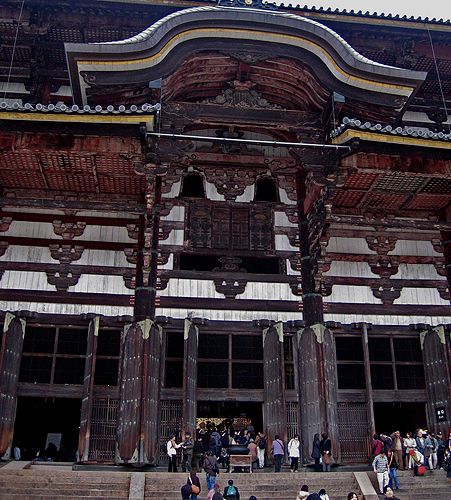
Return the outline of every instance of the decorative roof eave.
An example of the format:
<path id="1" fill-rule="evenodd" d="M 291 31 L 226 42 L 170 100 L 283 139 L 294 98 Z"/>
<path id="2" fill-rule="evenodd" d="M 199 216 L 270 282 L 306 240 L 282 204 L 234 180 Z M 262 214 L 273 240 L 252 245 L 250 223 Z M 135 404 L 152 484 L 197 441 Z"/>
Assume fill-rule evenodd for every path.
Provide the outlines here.
<path id="1" fill-rule="evenodd" d="M 403 107 L 426 77 L 426 72 L 416 72 L 377 63 L 366 58 L 353 49 L 347 42 L 331 29 L 311 19 L 304 18 L 294 14 L 246 8 L 199 7 L 175 12 L 160 20 L 137 36 L 119 42 L 92 44 L 65 44 L 74 97 L 77 103 L 86 103 L 86 90 L 91 85 L 106 85 L 130 83 L 143 83 L 158 79 L 171 73 L 185 56 L 199 50 L 220 50 L 225 47 L 253 51 L 262 49 L 276 57 L 288 57 L 301 60 L 313 67 L 318 76 L 331 89 L 353 98 L 399 109 Z"/>
<path id="2" fill-rule="evenodd" d="M 148 130 L 153 130 L 154 116 L 159 107 L 148 104 L 144 104 L 140 107 L 133 105 L 128 108 L 120 105 L 117 109 L 110 105 L 105 108 L 98 106 L 92 108 L 88 105 L 81 107 L 74 105 L 70 107 L 64 105 L 56 105 L 50 104 L 47 106 L 40 104 L 33 105 L 29 104 L 21 105 L 17 103 L 10 104 L 5 102 L 0 102 L 0 120 L 25 121 L 39 121 L 73 123 L 103 124 L 138 125 L 142 123 L 146 124 Z"/>
<path id="3" fill-rule="evenodd" d="M 341 145 L 345 144 L 355 139 L 371 142 L 380 142 L 388 144 L 394 144 L 406 146 L 412 146 L 451 150 L 451 133 L 447 134 L 441 132 L 437 133 L 430 131 L 416 130 L 411 127 L 398 127 L 394 128 L 390 125 L 374 124 L 367 122 L 362 123 L 360 120 L 344 118 L 343 123 L 331 132 L 331 140 L 332 144 Z"/>

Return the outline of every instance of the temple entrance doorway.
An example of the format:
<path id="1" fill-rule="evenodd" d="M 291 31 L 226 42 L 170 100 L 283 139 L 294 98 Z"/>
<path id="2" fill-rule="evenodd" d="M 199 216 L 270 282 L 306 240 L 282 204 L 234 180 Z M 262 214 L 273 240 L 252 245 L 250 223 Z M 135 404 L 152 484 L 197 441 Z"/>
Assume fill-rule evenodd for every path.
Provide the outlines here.
<path id="1" fill-rule="evenodd" d="M 390 434 L 398 429 L 403 437 L 406 432 L 413 432 L 418 428 L 427 428 L 426 403 L 394 402 L 384 403 L 374 402 L 375 425 L 377 433 L 386 433 Z"/>
<path id="2" fill-rule="evenodd" d="M 220 426 L 224 427 L 232 425 L 235 430 L 246 429 L 249 425 L 253 426 L 256 432 L 263 429 L 263 422 L 262 403 L 257 402 L 235 401 L 198 401 L 197 408 L 197 419 L 196 428 L 202 420 L 205 422 L 210 421 L 216 426 Z"/>
<path id="3" fill-rule="evenodd" d="M 19 397 L 18 401 L 14 432 L 14 443 L 20 445 L 22 460 L 33 460 L 39 451 L 39 458 L 51 458 L 55 461 L 75 461 L 78 442 L 80 419 L 81 399 L 28 397 Z M 48 449 L 48 454 L 53 456 L 46 457 L 46 449 Z M 51 441 L 56 447 L 48 446 Z"/>

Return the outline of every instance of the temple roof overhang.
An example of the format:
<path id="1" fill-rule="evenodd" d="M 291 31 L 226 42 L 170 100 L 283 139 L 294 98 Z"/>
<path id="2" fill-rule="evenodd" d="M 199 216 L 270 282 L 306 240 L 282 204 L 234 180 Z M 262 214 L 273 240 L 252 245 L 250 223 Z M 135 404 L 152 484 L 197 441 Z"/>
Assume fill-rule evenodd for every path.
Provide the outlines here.
<path id="1" fill-rule="evenodd" d="M 402 69 L 377 63 L 366 58 L 353 49 L 347 42 L 331 29 L 315 21 L 288 13 L 242 8 L 200 7 L 176 12 L 162 19 L 138 35 L 118 42 L 87 44 L 65 44 L 66 53 L 75 103 L 81 105 L 87 102 L 88 87 L 139 84 L 148 83 L 173 73 L 185 58 L 200 51 L 236 50 L 242 52 L 270 54 L 274 57 L 291 58 L 309 66 L 325 87 L 352 99 L 401 110 L 426 78 L 426 73 Z"/>

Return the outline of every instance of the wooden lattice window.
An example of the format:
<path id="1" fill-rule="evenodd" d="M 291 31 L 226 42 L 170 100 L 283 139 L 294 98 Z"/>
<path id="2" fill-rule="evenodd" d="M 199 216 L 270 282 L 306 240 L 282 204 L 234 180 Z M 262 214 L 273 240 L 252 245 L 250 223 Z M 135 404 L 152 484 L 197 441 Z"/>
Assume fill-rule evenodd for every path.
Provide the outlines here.
<path id="1" fill-rule="evenodd" d="M 286 402 L 287 426 L 287 438 L 289 439 L 293 438 L 297 434 L 299 434 L 299 430 L 298 425 L 299 425 L 298 418 L 299 411 L 298 402 Z"/>
<path id="2" fill-rule="evenodd" d="M 354 463 L 366 462 L 370 455 L 370 441 L 368 431 L 368 413 L 367 402 L 363 403 L 338 403 L 338 411 L 339 437 L 341 449 L 341 455 L 343 462 Z"/>
<path id="3" fill-rule="evenodd" d="M 160 462 L 167 461 L 167 455 L 165 447 L 170 435 L 179 431 L 183 415 L 183 405 L 181 400 L 162 400 L 160 403 L 161 414 L 160 423 Z"/>
<path id="4" fill-rule="evenodd" d="M 110 462 L 114 461 L 116 433 L 117 421 L 117 416 L 119 401 L 116 399 L 94 399 L 92 404 L 91 419 L 89 455 L 89 460 L 94 460 L 102 462 Z"/>

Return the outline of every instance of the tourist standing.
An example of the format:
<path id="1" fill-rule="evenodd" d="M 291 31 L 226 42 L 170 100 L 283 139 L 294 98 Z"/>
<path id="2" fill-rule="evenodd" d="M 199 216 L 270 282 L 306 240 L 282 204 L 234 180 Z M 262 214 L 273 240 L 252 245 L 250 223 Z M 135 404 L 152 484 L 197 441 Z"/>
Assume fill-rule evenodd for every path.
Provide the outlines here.
<path id="1" fill-rule="evenodd" d="M 327 433 L 322 433 L 322 438 L 320 442 L 320 446 L 323 463 L 323 471 L 326 472 L 330 472 L 331 468 L 331 461 L 332 457 L 331 450 L 331 441 Z"/>
<path id="2" fill-rule="evenodd" d="M 428 431 L 425 441 L 425 450 L 428 449 L 428 459 L 429 469 L 432 470 L 436 468 L 437 466 L 437 451 L 438 443 L 433 433 L 429 432 Z"/>
<path id="3" fill-rule="evenodd" d="M 397 464 L 396 456 L 390 448 L 387 453 L 387 457 L 389 470 L 389 487 L 399 489 L 399 484 L 397 474 L 398 462 Z"/>
<path id="4" fill-rule="evenodd" d="M 443 435 L 441 431 L 439 431 L 436 436 L 437 442 L 437 464 L 438 468 L 443 468 L 444 459 L 446 446 L 445 447 L 445 442 L 443 438 Z"/>
<path id="5" fill-rule="evenodd" d="M 413 438 L 411 433 L 407 431 L 405 439 L 404 440 L 404 446 L 406 454 L 406 462 L 405 467 L 409 469 L 412 469 L 414 465 L 413 459 L 411 454 L 410 453 L 411 450 L 414 451 L 416 450 L 416 442 L 415 438 Z"/>
<path id="6" fill-rule="evenodd" d="M 240 496 L 238 488 L 234 485 L 234 481 L 232 479 L 228 480 L 228 486 L 225 487 L 223 495 L 224 499 L 229 500 L 240 500 Z"/>
<path id="7" fill-rule="evenodd" d="M 176 443 L 176 438 L 175 434 L 172 434 L 169 439 L 167 443 L 168 466 L 168 472 L 177 472 L 177 451 L 181 446 L 182 445 Z"/>
<path id="8" fill-rule="evenodd" d="M 372 452 L 373 457 L 375 457 L 380 454 L 380 453 L 383 449 L 383 443 L 380 438 L 379 434 L 374 434 L 371 446 Z"/>
<path id="9" fill-rule="evenodd" d="M 281 467 L 283 456 L 284 458 L 285 451 L 283 442 L 280 439 L 279 435 L 277 434 L 274 439 L 273 444 L 272 442 L 271 453 L 273 454 L 274 458 L 275 470 L 274 470 L 276 473 L 281 471 Z"/>
<path id="10" fill-rule="evenodd" d="M 185 435 L 185 439 L 182 445 L 182 472 L 187 472 L 185 471 L 191 472 L 192 468 L 192 464 L 193 454 L 194 445 L 191 436 L 191 435 L 188 431 Z"/>
<path id="11" fill-rule="evenodd" d="M 216 428 L 214 426 L 210 435 L 209 445 L 209 449 L 217 458 L 220 456 L 221 444 L 221 437 Z"/>
<path id="12" fill-rule="evenodd" d="M 321 468 L 320 466 L 321 450 L 320 438 L 318 433 L 314 435 L 311 457 L 314 459 L 315 466 L 314 467 L 315 472 L 319 472 Z"/>
<path id="13" fill-rule="evenodd" d="M 399 469 L 404 469 L 403 460 L 403 442 L 401 436 L 400 431 L 395 431 L 392 435 L 391 437 L 392 441 L 392 449 L 394 453 L 396 462 L 398 465 Z"/>
<path id="14" fill-rule="evenodd" d="M 372 463 L 373 470 L 376 472 L 379 486 L 380 493 L 383 494 L 384 492 L 384 487 L 388 485 L 389 479 L 389 472 L 388 461 L 385 454 L 382 449 L 381 451 L 374 459 Z"/>
<path id="15" fill-rule="evenodd" d="M 288 443 L 288 454 L 291 462 L 290 465 L 290 472 L 297 472 L 299 463 L 300 453 L 300 446 L 299 435 L 296 434 Z"/>
<path id="16" fill-rule="evenodd" d="M 263 469 L 265 464 L 265 454 L 267 443 L 266 438 L 263 432 L 259 432 L 258 435 L 256 445 L 257 443 L 257 451 L 258 465 L 260 469 Z"/>
<path id="17" fill-rule="evenodd" d="M 255 443 L 253 438 L 251 438 L 249 439 L 249 443 L 247 446 L 249 453 L 251 457 L 251 467 L 254 468 L 254 464 L 257 463 L 257 451 L 258 449 L 256 444 Z"/>

